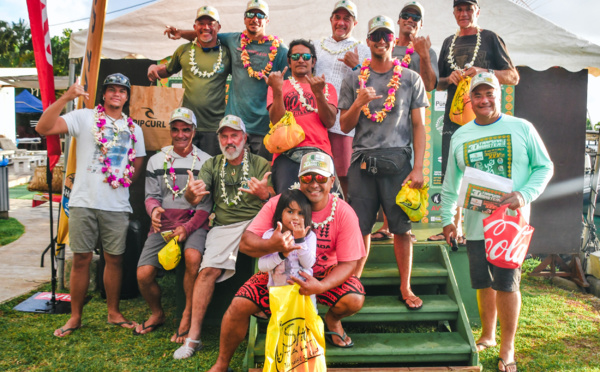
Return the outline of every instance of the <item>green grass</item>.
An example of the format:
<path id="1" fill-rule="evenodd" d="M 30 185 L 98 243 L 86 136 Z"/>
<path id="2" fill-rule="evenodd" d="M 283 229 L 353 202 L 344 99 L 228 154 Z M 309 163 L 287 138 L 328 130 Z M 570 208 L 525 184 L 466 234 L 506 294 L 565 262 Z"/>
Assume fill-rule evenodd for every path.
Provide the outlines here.
<path id="1" fill-rule="evenodd" d="M 30 200 L 32 199 L 34 195 L 38 194 L 41 192 L 27 190 L 28 183 L 23 185 L 15 186 L 16 187 L 9 188 L 9 198 L 12 199 L 17 199 Z"/>
<path id="2" fill-rule="evenodd" d="M 25 230 L 23 225 L 17 220 L 13 218 L 6 219 L 0 219 L 0 246 L 6 245 L 16 240 L 23 234 Z"/>

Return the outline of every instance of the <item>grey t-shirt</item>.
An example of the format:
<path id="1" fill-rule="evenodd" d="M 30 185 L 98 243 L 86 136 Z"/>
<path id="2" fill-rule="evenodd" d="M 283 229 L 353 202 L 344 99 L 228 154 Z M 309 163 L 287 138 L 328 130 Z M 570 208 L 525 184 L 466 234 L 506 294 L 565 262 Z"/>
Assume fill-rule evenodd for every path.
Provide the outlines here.
<path id="1" fill-rule="evenodd" d="M 436 86 L 439 79 L 439 73 L 437 55 L 431 47 L 429 50 L 430 59 L 430 63 L 433 70 L 436 76 Z M 420 74 L 420 58 L 419 54 L 415 51 L 411 56 L 411 61 L 408 68 Z M 403 59 L 406 53 L 407 46 L 395 46 L 393 52 L 393 56 L 401 60 Z"/>
<path id="2" fill-rule="evenodd" d="M 359 118 L 353 142 L 353 150 L 352 161 L 358 156 L 358 152 L 371 149 L 405 147 L 410 146 L 412 142 L 412 123 L 410 117 L 411 110 L 417 108 L 428 107 L 429 103 L 422 79 L 416 72 L 404 67 L 400 81 L 401 85 L 395 93 L 396 101 L 392 109 L 381 123 L 373 122 L 361 112 Z M 372 71 L 366 83 L 367 87 L 373 87 L 378 95 L 383 97 L 369 102 L 370 113 L 381 110 L 388 95 L 388 85 L 393 75 L 393 68 L 382 74 Z M 357 91 L 359 87 L 358 77 L 360 69 L 347 75 L 343 81 L 339 96 L 338 105 L 339 110 L 348 110 L 357 98 Z"/>

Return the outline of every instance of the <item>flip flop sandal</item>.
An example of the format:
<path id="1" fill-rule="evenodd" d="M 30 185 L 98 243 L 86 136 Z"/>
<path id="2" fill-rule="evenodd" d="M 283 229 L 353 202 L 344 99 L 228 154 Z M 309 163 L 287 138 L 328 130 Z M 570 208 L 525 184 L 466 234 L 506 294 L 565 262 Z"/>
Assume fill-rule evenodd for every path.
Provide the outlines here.
<path id="1" fill-rule="evenodd" d="M 332 346 L 340 348 L 351 348 L 355 345 L 353 341 L 349 344 L 344 343 L 346 342 L 345 340 L 347 336 L 346 332 L 344 332 L 343 336 L 336 332 L 332 331 L 331 331 L 325 325 L 325 337 L 326 341 L 332 345 Z M 340 345 L 337 344 L 333 342 L 333 336 L 336 336 L 340 338 L 345 345 L 344 346 Z"/>
<path id="2" fill-rule="evenodd" d="M 411 307 L 408 302 L 409 301 L 414 304 L 415 300 L 419 298 L 418 296 L 411 296 L 406 299 L 403 298 L 402 295 L 398 295 L 400 296 L 398 297 L 401 302 L 403 302 L 408 310 L 418 310 L 422 308 L 423 307 L 423 303 L 421 303 L 421 305 L 417 307 Z"/>
<path id="3" fill-rule="evenodd" d="M 193 340 L 189 338 L 186 338 L 184 344 L 179 348 L 175 351 L 173 355 L 174 359 L 186 359 L 191 357 L 197 351 L 201 350 L 203 346 L 201 340 Z M 188 346 L 189 343 L 196 344 L 195 347 Z"/>
<path id="4" fill-rule="evenodd" d="M 388 240 L 393 238 L 393 234 L 389 233 L 391 232 L 382 231 L 378 231 L 376 232 L 371 234 L 371 241 L 383 241 Z M 378 235 L 376 238 L 375 235 Z"/>
<path id="5" fill-rule="evenodd" d="M 143 322 L 142 325 L 142 331 L 147 330 L 145 329 L 150 329 L 150 331 L 143 333 L 139 332 L 138 333 L 134 327 L 133 331 L 133 334 L 137 336 L 153 332 L 154 331 L 163 325 L 165 323 L 154 324 L 147 326 L 145 326 L 145 322 Z"/>
<path id="6" fill-rule="evenodd" d="M 501 358 L 499 358 L 500 363 L 501 362 L 505 369 L 503 370 L 498 369 L 499 372 L 518 372 L 517 366 L 517 362 L 516 361 L 509 363 L 505 363 L 505 361 Z"/>
<path id="7" fill-rule="evenodd" d="M 427 237 L 427 241 L 446 241 L 446 239 L 443 233 L 444 232 L 431 236 L 428 239 Z"/>
<path id="8" fill-rule="evenodd" d="M 189 331 L 189 329 L 184 332 L 181 333 L 181 335 L 177 329 L 175 336 L 176 339 L 180 337 L 182 337 L 188 335 Z M 174 342 L 176 342 L 175 340 Z"/>
<path id="9" fill-rule="evenodd" d="M 57 337 L 62 337 L 60 338 L 73 334 L 73 332 L 74 332 L 82 327 L 82 325 L 79 325 L 81 326 L 62 329 L 64 328 L 59 328 L 60 332 L 61 332 L 60 335 L 54 335 Z M 70 333 L 67 333 L 68 332 Z"/>
<path id="10" fill-rule="evenodd" d="M 480 346 L 483 348 L 480 350 L 477 351 L 480 352 L 486 349 L 491 348 L 496 346 L 497 345 L 493 345 L 486 342 L 479 342 L 481 343 L 477 343 L 476 346 Z"/>
<path id="11" fill-rule="evenodd" d="M 127 321 L 112 323 L 114 322 L 107 321 L 107 324 L 116 326 L 128 329 L 132 329 L 129 327 L 123 327 L 123 325 L 134 325 L 136 324 L 132 321 Z"/>

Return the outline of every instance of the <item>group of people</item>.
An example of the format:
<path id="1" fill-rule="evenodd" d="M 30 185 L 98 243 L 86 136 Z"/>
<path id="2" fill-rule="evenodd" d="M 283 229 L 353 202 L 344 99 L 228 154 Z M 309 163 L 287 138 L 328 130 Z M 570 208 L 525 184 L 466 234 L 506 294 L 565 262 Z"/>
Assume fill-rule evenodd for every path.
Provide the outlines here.
<path id="1" fill-rule="evenodd" d="M 70 199 L 70 245 L 74 255 L 71 276 L 72 315 L 65 325 L 53 333 L 60 338 L 79 330 L 93 249 L 99 236 L 107 263 L 104 275 L 109 322 L 143 336 L 166 322 L 157 278 L 164 273 L 157 256 L 165 241 L 177 237 L 185 259 L 184 291 L 187 300 L 180 323 L 170 341 L 182 344 L 173 354 L 176 359 L 188 358 L 201 348 L 202 323 L 216 283 L 234 276 L 238 251 L 259 259 L 259 271 L 239 289 L 223 318 L 218 360 L 210 371 L 225 371 L 233 354 L 246 335 L 250 316 L 269 316 L 268 286 L 297 282 L 300 292 L 329 307 L 324 319 L 328 343 L 335 347 L 352 348 L 352 338 L 344 331 L 341 320 L 361 310 L 365 294 L 360 278 L 370 250 L 371 234 L 380 207 L 385 212 L 387 233 L 391 233 L 401 281 L 398 297 L 409 310 L 419 310 L 425 304 L 411 289 L 412 250 L 411 221 L 394 200 L 402 185 L 420 189 L 424 185 L 423 162 L 426 145 L 425 110 L 429 105 L 427 90 L 448 90 L 443 132 L 442 239 L 463 238 L 460 209 L 457 205 L 458 191 L 465 167 L 504 161 L 504 166 L 485 166 L 486 171 L 513 179 L 515 189 L 500 201 L 527 214 L 529 204 L 543 191 L 554 170 L 543 143 L 531 122 L 501 114 L 501 84 L 518 84 L 519 76 L 499 35 L 478 26 L 480 10 L 478 0 L 453 0 L 453 13 L 459 29 L 444 41 L 438 60 L 428 36 L 420 36 L 426 11 L 418 1 L 409 1 L 400 10 L 397 35 L 393 19 L 381 14 L 369 20 L 365 43 L 351 35 L 358 22 L 357 6 L 350 0 L 337 1 L 330 16 L 332 34 L 318 41 L 293 40 L 287 48 L 277 36 L 266 34 L 270 9 L 264 0 L 249 0 L 243 14 L 245 27 L 241 33 L 222 33 L 218 10 L 208 5 L 198 9 L 192 31 L 168 27 L 164 34 L 174 39 L 185 38 L 191 41 L 178 47 L 167 65 L 150 65 L 147 76 L 153 81 L 181 71 L 185 91 L 182 107 L 173 110 L 170 121 L 171 144 L 149 158 L 146 169 L 145 207 L 153 225 L 139 260 L 137 274 L 139 288 L 151 311 L 151 317 L 139 324 L 126 319 L 119 310 L 121 267 L 129 212 L 128 187 L 138 177 L 145 153 L 142 129 L 123 113 L 130 96 L 130 80 L 121 74 L 109 75 L 103 83 L 102 103 L 94 109 L 79 110 L 59 116 L 68 101 L 88 94 L 76 83 L 42 115 L 36 130 L 43 135 L 68 133 L 77 139 L 77 177 Z M 520 307 L 519 271 L 498 268 L 486 263 L 482 221 L 486 214 L 467 210 L 464 219 L 472 285 L 477 291 L 483 331 L 477 342 L 478 351 L 496 345 L 496 320 L 501 320 L 500 371 L 516 371 L 514 343 Z M 297 146 L 280 154 L 270 154 L 262 143 L 271 123 L 276 123 L 290 111 L 306 136 Z M 469 93 L 476 120 L 461 126 L 450 121 L 449 111 L 458 83 L 467 76 L 472 78 Z M 227 76 L 232 76 L 227 105 L 224 98 Z"/>

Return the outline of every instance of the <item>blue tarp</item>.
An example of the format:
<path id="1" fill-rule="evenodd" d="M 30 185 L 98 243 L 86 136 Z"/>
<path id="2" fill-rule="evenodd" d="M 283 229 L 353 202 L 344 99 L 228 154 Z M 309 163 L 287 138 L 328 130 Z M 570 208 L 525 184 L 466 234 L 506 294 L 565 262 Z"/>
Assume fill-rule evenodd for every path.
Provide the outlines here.
<path id="1" fill-rule="evenodd" d="M 25 90 L 15 97 L 15 113 L 43 113 L 43 106 L 41 100 L 32 95 L 28 90 Z"/>

